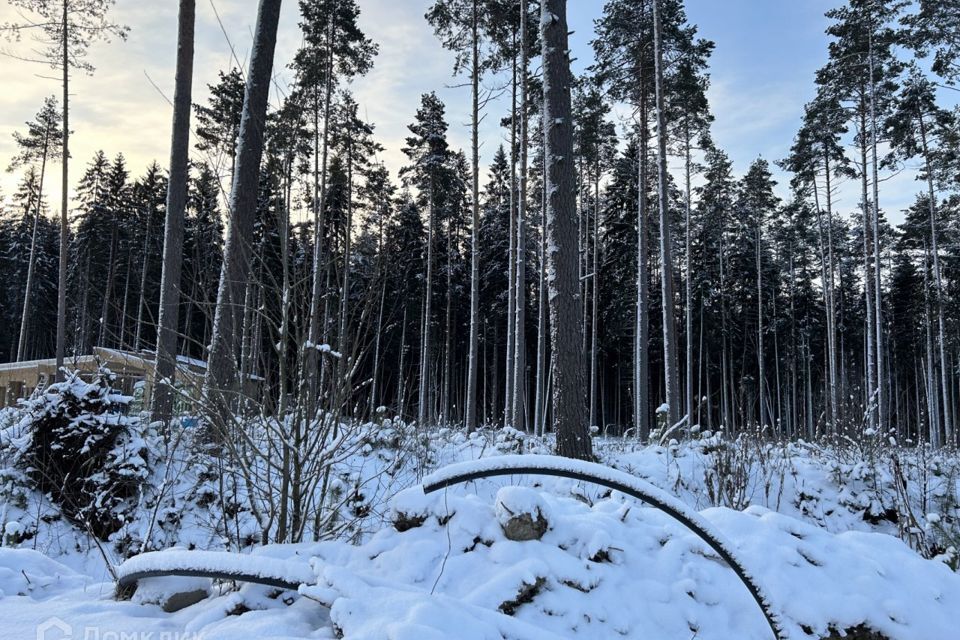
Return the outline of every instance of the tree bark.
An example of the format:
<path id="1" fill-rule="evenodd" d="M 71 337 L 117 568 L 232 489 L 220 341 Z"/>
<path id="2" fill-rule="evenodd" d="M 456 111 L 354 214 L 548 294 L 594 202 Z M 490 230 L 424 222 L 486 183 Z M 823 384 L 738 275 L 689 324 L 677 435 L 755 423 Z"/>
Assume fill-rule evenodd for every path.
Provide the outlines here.
<path id="1" fill-rule="evenodd" d="M 239 392 L 236 355 L 238 330 L 242 321 L 242 304 L 246 282 L 250 274 L 250 247 L 257 204 L 260 162 L 262 157 L 266 116 L 281 0 L 261 0 L 259 8 L 250 67 L 248 72 L 239 138 L 237 166 L 231 194 L 229 231 L 226 240 L 215 314 L 210 356 L 205 383 L 205 389 L 222 413 L 227 407 L 225 394 Z"/>
<path id="2" fill-rule="evenodd" d="M 592 458 L 592 444 L 586 423 L 583 353 L 579 348 L 583 330 L 579 316 L 580 290 L 577 274 L 577 238 L 574 170 L 573 163 L 573 127 L 570 92 L 572 81 L 569 63 L 566 0 L 544 0 L 541 6 L 541 30 L 543 53 L 544 113 L 543 117 L 547 164 L 546 185 L 548 199 L 547 222 L 551 325 L 551 334 L 554 357 L 552 368 L 554 425 L 557 436 L 557 452 L 564 456 L 585 459 Z"/>
<path id="3" fill-rule="evenodd" d="M 60 383 L 64 378 L 63 369 L 66 343 L 67 285 L 68 287 L 67 268 L 69 245 L 68 202 L 69 198 L 69 44 L 69 0 L 63 0 L 62 21 L 62 31 L 63 47 L 62 56 L 63 120 L 62 176 L 61 189 L 60 236 L 58 275 L 58 301 L 55 354 L 56 364 L 55 380 Z"/>
<path id="4" fill-rule="evenodd" d="M 520 90 L 520 143 L 519 196 L 517 200 L 516 259 L 515 310 L 515 339 L 513 407 L 513 426 L 524 431 L 527 427 L 527 365 L 525 332 L 526 316 L 526 233 L 528 161 L 528 93 L 527 78 L 529 62 L 528 39 L 528 0 L 521 0 L 520 36 L 521 41 Z"/>
<path id="5" fill-rule="evenodd" d="M 937 340 L 940 361 L 941 377 L 941 388 L 943 411 L 942 415 L 946 440 L 948 444 L 954 444 L 954 434 L 951 411 L 950 384 L 950 372 L 947 362 L 945 347 L 945 325 L 943 307 L 943 288 L 938 251 L 938 235 L 936 219 L 936 204 L 931 165 L 924 120 L 922 114 L 918 114 L 922 146 L 925 161 L 928 191 L 929 217 L 933 266 L 934 284 L 936 289 L 938 332 Z"/>
<path id="6" fill-rule="evenodd" d="M 471 268 L 470 321 L 466 403 L 465 410 L 465 425 L 468 433 L 476 428 L 477 408 L 477 390 L 479 331 L 479 294 L 480 288 L 479 265 L 479 78 L 480 74 L 479 61 L 479 13 L 478 0 L 473 0 L 471 25 L 472 35 L 472 62 L 471 77 L 472 97 L 471 114 L 472 118 L 471 127 L 472 164 L 471 187 L 472 195 Z"/>
<path id="7" fill-rule="evenodd" d="M 647 124 L 647 94 L 642 65 L 639 71 L 639 84 L 641 84 L 638 174 L 638 209 L 637 230 L 638 240 L 637 263 L 637 300 L 634 357 L 634 422 L 638 437 L 644 442 L 648 441 L 650 432 L 649 379 L 649 259 L 648 251 L 649 231 L 649 217 L 647 195 L 647 163 L 648 147 Z"/>
<path id="8" fill-rule="evenodd" d="M 667 138 L 664 101 L 663 58 L 663 48 L 659 8 L 660 0 L 653 0 L 654 25 L 656 112 L 658 131 L 658 192 L 659 200 L 663 327 L 665 390 L 670 426 L 677 424 L 680 419 L 680 400 L 676 330 L 674 318 L 674 298 L 672 244 L 670 228 L 667 179 Z"/>
<path id="9" fill-rule="evenodd" d="M 882 430 L 887 429 L 886 383 L 885 385 L 882 295 L 880 231 L 879 222 L 879 207 L 878 200 L 879 192 L 878 171 L 876 101 L 875 96 L 876 89 L 872 43 L 872 34 L 869 43 L 870 48 L 869 61 L 870 100 L 872 180 L 873 207 L 872 212 L 873 240 L 875 324 L 877 387 L 877 417 L 878 427 Z"/>
<path id="10" fill-rule="evenodd" d="M 323 294 L 322 262 L 325 225 L 325 205 L 330 122 L 331 98 L 333 86 L 333 55 L 332 50 L 333 26 L 331 21 L 330 28 L 330 45 L 328 54 L 324 93 L 324 128 L 321 151 L 322 159 L 319 166 L 317 162 L 318 152 L 314 149 L 314 177 L 313 210 L 314 237 L 311 296 L 308 332 L 308 344 L 304 346 L 302 379 L 302 383 L 306 385 L 306 414 L 311 420 L 314 414 L 319 391 L 318 353 L 317 348 L 321 339 L 321 316 L 320 305 Z M 319 126 L 318 117 L 319 108 L 314 99 L 314 122 L 315 136 Z M 327 307 L 324 303 L 324 316 Z M 322 329 L 326 330 L 325 320 Z"/>
<path id="11" fill-rule="evenodd" d="M 433 289 L 433 254 L 435 221 L 434 208 L 434 187 L 432 177 L 429 189 L 427 255 L 427 266 L 421 336 L 420 373 L 420 382 L 418 400 L 418 426 L 423 427 L 429 427 L 433 421 L 433 412 L 430 400 L 431 334 L 431 321 Z"/>
<path id="12" fill-rule="evenodd" d="M 29 327 L 29 309 L 33 283 L 36 254 L 36 249 L 39 221 L 42 210 L 43 187 L 48 153 L 49 133 L 49 124 L 45 129 L 40 175 L 36 203 L 34 207 L 35 212 L 32 231 L 27 275 L 25 285 L 17 352 L 16 361 L 20 362 L 26 360 L 27 338 Z"/>
<path id="13" fill-rule="evenodd" d="M 193 75 L 193 35 L 197 0 L 180 0 L 180 14 L 177 38 L 177 76 L 173 99 L 173 132 L 170 147 L 170 179 L 167 183 L 167 208 L 163 231 L 163 267 L 160 282 L 160 315 L 157 327 L 157 358 L 153 400 L 153 416 L 155 420 L 169 421 L 173 408 L 173 387 L 164 381 L 174 381 L 177 357 L 177 327 L 180 309 L 180 277 L 183 253 L 183 221 L 187 200 L 187 182 L 189 178 L 190 143 L 190 116 Z M 140 347 L 140 309 L 137 313 L 137 348 Z M 144 266 L 142 284 L 146 284 L 146 266 Z M 151 232 L 147 222 L 147 238 Z M 141 296 L 145 295 L 141 284 Z"/>
<path id="14" fill-rule="evenodd" d="M 689 125 L 689 116 L 684 123 L 684 150 L 685 160 L 684 164 L 685 182 L 685 234 L 684 238 L 685 248 L 685 335 L 686 348 L 685 357 L 685 409 L 688 425 L 693 426 L 693 408 L 694 404 L 693 383 L 693 352 L 692 289 L 691 252 L 692 231 L 691 226 L 691 197 L 692 193 L 691 180 L 691 137 Z"/>

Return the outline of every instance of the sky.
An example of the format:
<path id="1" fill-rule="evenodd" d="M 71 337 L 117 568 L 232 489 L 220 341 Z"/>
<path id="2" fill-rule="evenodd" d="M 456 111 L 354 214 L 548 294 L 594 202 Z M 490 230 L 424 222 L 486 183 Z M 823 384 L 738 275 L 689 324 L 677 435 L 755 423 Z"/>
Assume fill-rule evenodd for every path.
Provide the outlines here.
<path id="1" fill-rule="evenodd" d="M 708 95 L 715 118 L 713 137 L 732 159 L 740 175 L 759 156 L 772 162 L 786 155 L 803 113 L 803 105 L 814 96 L 813 73 L 827 60 L 826 11 L 840 0 L 686 0 L 688 16 L 703 36 L 717 43 L 710 65 L 711 84 Z M 154 159 L 164 166 L 168 164 L 170 128 L 176 47 L 177 3 L 172 1 L 117 0 L 112 19 L 131 27 L 128 40 L 93 44 L 87 59 L 97 68 L 93 74 L 76 76 L 71 84 L 71 183 L 75 184 L 94 152 L 100 148 L 111 158 L 122 151 L 133 174 L 140 174 Z M 422 93 L 435 90 L 447 106 L 451 146 L 469 150 L 469 88 L 452 75 L 453 55 L 442 48 L 422 16 L 433 0 L 360 0 L 362 29 L 381 47 L 373 71 L 351 85 L 365 118 L 376 125 L 376 136 L 386 148 L 381 157 L 394 174 L 405 162 L 401 148 Z M 256 14 L 256 0 L 198 0 L 193 102 L 204 102 L 219 70 L 235 65 L 232 50 L 245 68 Z M 12 135 L 34 116 L 46 95 L 61 93 L 54 72 L 44 66 L 0 58 L 0 167 L 5 167 L 15 151 Z M 592 62 L 593 21 L 602 14 L 602 0 L 568 0 L 568 13 L 575 70 L 581 70 Z M 283 86 L 291 76 L 286 67 L 300 44 L 297 2 L 284 0 L 274 70 L 278 86 Z M 909 205 L 920 188 L 908 170 L 885 181 L 880 203 L 894 222 L 903 218 L 899 210 Z M 493 105 L 481 128 L 481 165 L 486 166 L 497 146 L 505 141 L 505 132 L 495 125 L 507 108 L 506 101 Z M 841 188 L 838 204 L 841 210 L 852 210 L 858 202 L 858 186 L 851 184 Z M 9 198 L 21 176 L 1 173 L 0 191 Z M 5 2 L 0 7 L 0 24 L 20 20 L 15 9 Z M 48 181 L 48 201 L 59 203 L 59 168 L 56 179 Z M 789 177 L 777 171 L 779 195 L 787 198 Z M 0 43 L 4 51 L 23 53 L 30 44 Z M 486 84 L 494 88 L 506 78 L 490 78 Z"/>

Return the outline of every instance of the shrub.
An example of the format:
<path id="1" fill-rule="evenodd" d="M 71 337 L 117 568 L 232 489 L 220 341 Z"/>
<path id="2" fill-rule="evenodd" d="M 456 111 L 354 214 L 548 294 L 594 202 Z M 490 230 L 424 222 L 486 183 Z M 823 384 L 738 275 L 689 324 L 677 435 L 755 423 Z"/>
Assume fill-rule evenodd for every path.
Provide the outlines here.
<path id="1" fill-rule="evenodd" d="M 91 382 L 86 382 L 76 373 L 70 374 L 64 382 L 52 384 L 45 392 L 24 403 L 24 417 L 20 426 L 24 436 L 19 444 L 18 463 L 38 489 L 49 495 L 67 518 L 104 540 L 120 529 L 133 513 L 137 496 L 147 474 L 146 447 L 136 428 L 138 420 L 122 414 L 131 398 L 114 393 L 112 384 L 116 376 L 102 367 Z"/>

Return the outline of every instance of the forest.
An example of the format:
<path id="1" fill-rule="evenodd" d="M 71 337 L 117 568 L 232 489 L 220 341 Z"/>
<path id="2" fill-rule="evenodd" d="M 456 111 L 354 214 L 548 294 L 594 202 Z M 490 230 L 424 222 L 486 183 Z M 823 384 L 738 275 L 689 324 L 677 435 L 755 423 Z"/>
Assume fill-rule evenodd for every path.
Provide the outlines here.
<path id="1" fill-rule="evenodd" d="M 656 18 L 648 2 L 609 1 L 597 25 L 589 71 L 571 80 L 574 193 L 566 194 L 575 226 L 577 288 L 562 304 L 576 308 L 576 332 L 552 333 L 550 243 L 543 114 L 545 83 L 536 3 L 438 1 L 426 16 L 474 96 L 473 118 L 498 117 L 510 142 L 487 167 L 477 167 L 476 131 L 472 151 L 450 148 L 445 106 L 434 93 L 424 93 L 402 151 L 410 161 L 395 179 L 375 157 L 381 146 L 350 91 L 350 81 L 375 65 L 378 48 L 359 28 L 357 2 L 300 2 L 303 44 L 289 64 L 297 77 L 280 105 L 269 105 L 263 121 L 262 158 L 254 176 L 243 176 L 244 70 L 224 69 L 210 88 L 210 98 L 175 123 L 193 128 L 185 201 L 169 201 L 171 170 L 154 163 L 138 175 L 121 154 L 74 160 L 65 228 L 44 193 L 65 150 L 63 101 L 52 95 L 15 137 L 20 152 L 9 163 L 21 176 L 19 189 L 4 200 L 0 238 L 0 362 L 85 354 L 94 347 L 157 350 L 163 276 L 175 291 L 169 351 L 220 364 L 220 377 L 259 376 L 265 381 L 249 406 L 274 414 L 310 399 L 297 390 L 305 373 L 316 402 L 361 420 L 381 409 L 422 424 L 505 425 L 541 433 L 553 425 L 551 398 L 558 339 L 577 341 L 587 424 L 615 434 L 635 430 L 643 439 L 659 424 L 803 438 L 877 430 L 936 444 L 953 443 L 960 391 L 959 110 L 942 96 L 960 77 L 957 10 L 951 3 L 857 0 L 829 12 L 829 62 L 815 74 L 816 98 L 807 104 L 788 157 L 774 161 L 791 174 L 788 199 L 777 197 L 768 159 L 737 168 L 710 137 L 709 66 L 713 44 L 688 22 L 681 2 L 663 2 Z M 917 167 L 916 199 L 896 228 L 883 209 L 884 179 L 908 166 Z M 77 3 L 66 21 L 103 38 L 126 34 L 104 14 L 109 3 Z M 508 95 L 508 112 L 483 113 L 486 82 L 501 82 Z M 224 268 L 225 227 L 237 227 L 238 280 Z M 839 183 L 858 182 L 862 196 L 854 209 L 831 203 Z M 70 42 L 72 59 L 62 72 L 81 69 L 87 42 Z M 63 49 L 60 24 L 49 27 L 49 50 Z M 228 305 L 231 311 L 218 335 L 214 322 Z M 63 238 L 68 273 L 57 275 Z M 618 125 L 614 110 L 627 106 L 631 117 Z"/>
<path id="2" fill-rule="evenodd" d="M 160 84 L 143 72 L 168 109 L 162 132 L 144 126 L 143 137 L 169 137 L 169 157 L 133 167 L 119 147 L 82 157 L 75 149 L 99 97 L 76 89 L 77 80 L 101 73 L 91 54 L 108 49 L 122 67 L 124 46 L 144 35 L 117 19 L 125 0 L 7 0 L 0 14 L 1 67 L 27 65 L 50 92 L 9 135 L 16 153 L 0 159 L 18 187 L 0 195 L 0 613 L 14 637 L 139 638 L 491 638 L 762 638 L 951 640 L 960 594 L 960 3 L 955 0 L 834 0 L 821 42 L 825 63 L 806 81 L 810 96 L 778 156 L 737 164 L 720 139 L 711 63 L 721 50 L 688 15 L 696 0 L 596 0 L 597 20 L 584 25 L 568 0 L 431 0 L 410 15 L 447 54 L 449 85 L 419 88 L 399 148 L 371 118 L 356 85 L 389 55 L 363 25 L 374 0 L 177 1 L 175 63 Z M 217 7 L 245 4 L 250 50 L 237 51 Z M 232 61 L 205 77 L 211 27 Z M 590 32 L 587 61 L 571 45 L 576 32 Z M 295 51 L 281 24 L 296 9 Z M 451 90 L 464 94 L 469 118 L 450 106 Z"/>

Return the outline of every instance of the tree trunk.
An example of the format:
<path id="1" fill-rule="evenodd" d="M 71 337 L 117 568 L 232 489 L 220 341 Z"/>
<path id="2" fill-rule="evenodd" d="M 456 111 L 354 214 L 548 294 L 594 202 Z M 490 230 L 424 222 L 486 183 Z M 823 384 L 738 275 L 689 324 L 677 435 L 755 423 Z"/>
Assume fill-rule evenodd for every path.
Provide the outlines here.
<path id="1" fill-rule="evenodd" d="M 761 253 L 761 223 L 758 215 L 758 221 L 756 231 L 756 259 L 757 281 L 757 346 L 758 380 L 757 386 L 759 402 L 759 417 L 758 428 L 761 430 L 768 425 L 767 418 L 767 409 L 765 401 L 765 369 L 763 325 L 763 299 Z"/>
<path id="2" fill-rule="evenodd" d="M 572 78 L 569 65 L 566 0 L 544 0 L 541 6 L 541 31 L 543 51 L 544 131 L 548 169 L 545 176 L 548 199 L 547 221 L 551 325 L 551 334 L 554 357 L 552 369 L 554 423 L 557 436 L 557 450 L 560 455 L 583 459 L 592 458 L 592 445 L 586 423 L 583 365 L 583 353 L 579 348 L 583 329 L 579 318 L 580 294 L 577 273 L 577 240 L 574 173 L 573 168 L 573 127 L 570 93 Z"/>
<path id="3" fill-rule="evenodd" d="M 515 341 L 513 407 L 513 426 L 524 431 L 527 427 L 527 365 L 527 353 L 525 335 L 526 313 L 526 236 L 528 157 L 528 95 L 527 78 L 529 62 L 528 39 L 528 0 L 521 0 L 520 36 L 521 40 L 520 91 L 520 161 L 519 196 L 517 200 L 516 259 L 515 310 Z"/>
<path id="4" fill-rule="evenodd" d="M 873 239 L 875 328 L 877 383 L 877 415 L 878 427 L 885 432 L 887 426 L 886 387 L 885 378 L 882 299 L 880 232 L 878 195 L 879 191 L 877 145 L 877 128 L 874 67 L 871 36 L 869 43 L 870 47 L 869 60 L 870 100 L 872 180 L 873 203 L 872 214 Z"/>
<path id="5" fill-rule="evenodd" d="M 649 380 L 649 262 L 648 250 L 649 230 L 649 217 L 647 197 L 647 157 L 648 153 L 646 85 L 642 65 L 639 71 L 639 82 L 641 90 L 638 174 L 638 212 L 637 227 L 638 241 L 637 264 L 637 300 L 634 357 L 634 422 L 638 437 L 644 442 L 648 440 L 650 431 Z"/>
<path id="6" fill-rule="evenodd" d="M 302 358 L 301 382 L 306 385 L 306 413 L 311 420 L 314 415 L 319 391 L 318 353 L 317 348 L 321 339 L 320 304 L 323 293 L 323 277 L 322 254 L 325 226 L 325 207 L 331 100 L 333 85 L 333 66 L 332 51 L 333 25 L 331 20 L 330 29 L 331 45 L 328 53 L 324 95 L 324 131 L 322 141 L 322 160 L 319 167 L 317 161 L 317 150 L 314 151 L 314 176 L 313 213 L 314 237 L 311 296 L 309 316 L 308 339 Z M 319 109 L 314 97 L 314 135 L 319 127 L 318 116 Z M 322 329 L 326 330 L 326 321 Z"/>
<path id="7" fill-rule="evenodd" d="M 216 306 L 208 369 L 205 381 L 205 392 L 212 397 L 222 415 L 227 406 L 225 394 L 239 392 L 239 382 L 237 378 L 236 341 L 242 318 L 241 306 L 250 269 L 250 249 L 257 204 L 260 162 L 262 157 L 266 116 L 281 0 L 261 0 L 247 81 L 239 136 L 237 165 L 231 195 L 229 232 L 226 239 Z"/>
<path id="8" fill-rule="evenodd" d="M 55 354 L 56 364 L 55 380 L 59 382 L 64 380 L 63 369 L 66 343 L 67 285 L 67 269 L 69 246 L 68 202 L 69 198 L 69 68 L 70 62 L 69 53 L 70 49 L 69 10 L 69 0 L 64 0 L 62 10 L 62 58 L 63 122 L 62 175 L 61 189 L 60 236 L 58 275 L 58 301 Z"/>
<path id="9" fill-rule="evenodd" d="M 477 391 L 479 331 L 479 295 L 480 287 L 479 264 L 479 80 L 480 73 L 479 48 L 479 13 L 478 0 L 472 0 L 472 65 L 471 74 L 472 96 L 471 114 L 472 118 L 472 173 L 471 178 L 472 204 L 470 324 L 467 381 L 467 393 L 465 403 L 465 425 L 468 432 L 475 429 L 477 414 Z"/>
<path id="10" fill-rule="evenodd" d="M 866 112 L 861 103 L 860 129 L 861 133 L 860 151 L 861 161 L 861 191 L 863 206 L 863 252 L 865 307 L 866 313 L 865 350 L 865 376 L 867 383 L 865 403 L 868 419 L 868 426 L 874 429 L 877 425 L 877 413 L 874 408 L 877 373 L 874 356 L 875 334 L 873 295 L 873 281 L 870 260 L 870 205 L 868 193 L 866 123 Z"/>
<path id="11" fill-rule="evenodd" d="M 599 257 L 600 179 L 599 150 L 598 148 L 594 174 L 594 198 L 593 247 L 591 285 L 592 298 L 591 303 L 591 331 L 589 391 L 589 426 L 603 426 L 597 421 L 598 413 L 598 356 L 599 338 L 598 334 L 599 304 L 598 286 L 599 274 Z"/>
<path id="12" fill-rule="evenodd" d="M 921 113 L 918 117 L 920 127 L 922 147 L 925 161 L 928 191 L 929 215 L 934 281 L 936 291 L 938 331 L 937 339 L 940 362 L 941 384 L 944 428 L 947 444 L 954 444 L 954 434 L 951 411 L 950 386 L 950 376 L 945 347 L 945 326 L 943 306 L 943 288 L 938 251 L 938 233 L 936 219 L 936 205 L 931 166 L 924 120 Z"/>
<path id="13" fill-rule="evenodd" d="M 49 125 L 45 129 L 39 182 L 36 203 L 34 208 L 35 212 L 31 237 L 31 242 L 27 274 L 25 285 L 17 352 L 16 361 L 20 362 L 26 360 L 27 339 L 29 324 L 29 310 L 33 284 L 36 253 L 36 249 L 39 221 L 42 210 L 43 186 L 48 153 L 49 131 Z"/>
<path id="14" fill-rule="evenodd" d="M 692 229 L 691 204 L 692 189 L 691 184 L 691 136 L 689 126 L 689 118 L 684 121 L 684 154 L 685 202 L 685 234 L 684 238 L 685 248 L 685 335 L 686 346 L 685 371 L 686 382 L 685 387 L 685 411 L 688 427 L 693 425 L 693 352 L 692 289 L 691 254 Z"/>
<path id="15" fill-rule="evenodd" d="M 547 312 L 546 258 L 547 246 L 546 230 L 547 202 L 546 186 L 544 182 L 541 195 L 541 207 L 538 288 L 538 314 L 537 343 L 534 415 L 534 427 L 538 435 L 543 435 L 546 410 L 546 391 L 545 386 L 547 375 L 546 361 L 547 355 Z M 544 164 L 544 176 L 547 168 Z"/>
<path id="16" fill-rule="evenodd" d="M 146 301 L 146 288 L 149 258 L 149 248 L 152 228 L 150 212 L 147 210 L 147 221 L 142 252 L 141 274 L 134 342 L 134 350 L 139 351 L 142 345 L 143 311 Z M 187 139 L 181 142 L 189 155 L 189 112 L 187 118 Z M 179 301 L 179 274 L 181 266 L 171 267 L 177 271 L 178 277 L 174 287 L 177 291 L 176 296 Z M 181 207 L 180 222 L 181 230 L 178 235 L 179 239 L 178 245 L 182 245 L 183 237 L 182 227 L 183 223 L 183 213 Z M 173 252 L 179 264 L 183 247 L 177 247 Z M 166 237 L 166 222 L 164 233 L 165 236 L 164 249 L 165 255 L 167 250 Z M 186 191 L 185 186 L 183 197 L 185 207 Z M 170 187 L 168 181 L 168 201 L 170 197 Z M 161 291 L 163 288 L 163 279 L 161 275 Z M 166 214 L 169 218 L 169 205 Z M 173 327 L 174 333 L 177 327 Z M 191 108 L 188 103 L 187 109 Z M 192 77 L 192 66 L 190 72 Z M 175 112 L 174 117 L 178 117 Z M 175 93 L 175 101 L 177 97 Z"/>
<path id="17" fill-rule="evenodd" d="M 432 303 L 434 228 L 435 224 L 434 205 L 434 188 L 432 178 L 429 191 L 427 256 L 427 267 L 421 336 L 420 373 L 420 381 L 418 401 L 418 424 L 421 428 L 428 427 L 432 424 L 432 409 L 430 401 L 430 386 L 431 348 L 430 344 Z"/>
<path id="18" fill-rule="evenodd" d="M 932 335 L 930 316 L 931 316 L 928 273 L 929 263 L 929 254 L 925 241 L 924 243 L 923 285 L 924 289 L 924 326 L 926 346 L 926 382 L 925 386 L 928 411 L 928 435 L 930 444 L 936 448 L 942 446 L 938 404 L 936 390 L 936 371 L 933 357 L 934 347 Z"/>
<path id="19" fill-rule="evenodd" d="M 341 281 L 338 346 L 341 357 L 338 361 L 339 378 L 337 385 L 343 384 L 343 388 L 349 390 L 351 386 L 349 380 L 343 380 L 343 376 L 349 375 L 351 368 L 351 345 L 348 332 L 349 318 L 349 302 L 352 248 L 353 206 L 353 143 L 351 139 L 348 143 L 347 158 L 347 217 L 343 236 L 344 248 L 342 281 Z"/>
<path id="20" fill-rule="evenodd" d="M 655 63 L 656 112 L 658 131 L 658 186 L 660 225 L 660 234 L 664 355 L 665 393 L 669 410 L 668 414 L 670 426 L 677 424 L 680 419 L 680 399 L 674 304 L 673 265 L 668 196 L 667 147 L 667 138 L 664 99 L 663 48 L 659 8 L 660 0 L 653 0 Z"/>

